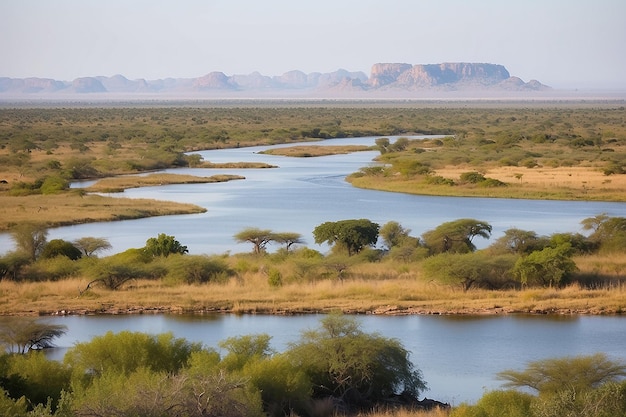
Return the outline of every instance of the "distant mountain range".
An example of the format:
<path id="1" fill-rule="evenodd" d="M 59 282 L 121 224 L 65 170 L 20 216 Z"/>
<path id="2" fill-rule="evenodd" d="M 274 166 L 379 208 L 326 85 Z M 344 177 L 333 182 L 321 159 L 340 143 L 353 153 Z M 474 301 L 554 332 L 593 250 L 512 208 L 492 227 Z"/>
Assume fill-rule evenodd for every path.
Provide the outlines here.
<path id="1" fill-rule="evenodd" d="M 197 78 L 169 78 L 154 80 L 136 79 L 132 81 L 119 74 L 111 77 L 99 76 L 78 78 L 72 81 L 62 81 L 45 78 L 16 78 L 0 77 L 0 96 L 22 96 L 94 94 L 186 96 L 191 95 L 202 97 L 254 95 L 265 96 L 295 95 L 308 96 L 366 94 L 376 92 L 389 94 L 400 93 L 408 94 L 423 91 L 532 91 L 547 90 L 551 88 L 535 80 L 526 82 L 510 74 L 503 65 L 484 63 L 450 63 L 434 64 L 378 63 L 373 65 L 369 78 L 364 72 L 351 72 L 342 69 L 329 73 L 316 72 L 307 74 L 298 70 L 290 71 L 279 76 L 266 76 L 256 72 L 246 75 L 227 75 L 222 72 L 212 72 Z"/>

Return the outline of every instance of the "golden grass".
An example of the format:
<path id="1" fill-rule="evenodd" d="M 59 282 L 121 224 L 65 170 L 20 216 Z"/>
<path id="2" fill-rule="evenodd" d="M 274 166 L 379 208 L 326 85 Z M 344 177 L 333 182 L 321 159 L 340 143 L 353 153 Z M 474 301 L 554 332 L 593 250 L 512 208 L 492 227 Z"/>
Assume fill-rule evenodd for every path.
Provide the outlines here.
<path id="1" fill-rule="evenodd" d="M 201 177 L 190 175 L 159 173 L 160 174 L 138 175 L 113 177 L 102 179 L 84 190 L 88 192 L 121 192 L 126 189 L 133 188 L 151 186 L 157 186 L 175 184 L 200 184 L 231 181 L 229 180 L 245 179 L 245 177 L 236 175 L 215 175 L 208 177 Z"/>
<path id="2" fill-rule="evenodd" d="M 626 201 L 626 175 L 606 176 L 596 168 L 590 167 L 547 168 L 500 167 L 496 168 L 486 168 L 480 171 L 485 177 L 497 179 L 508 184 L 506 187 L 482 187 L 472 184 L 451 186 L 426 184 L 422 178 L 407 178 L 399 175 L 394 177 L 352 176 L 348 177 L 349 182 L 354 186 L 362 188 L 424 195 L 535 199 L 568 200 L 601 201 Z M 450 166 L 436 170 L 434 174 L 457 181 L 462 173 L 477 170 L 471 167 Z"/>
<path id="3" fill-rule="evenodd" d="M 346 154 L 359 151 L 367 151 L 372 150 L 372 147 L 363 145 L 345 145 L 335 146 L 331 145 L 327 146 L 309 145 L 305 145 L 301 146 L 271 149 L 260 153 L 293 157 L 313 157 L 342 154 Z"/>
<path id="4" fill-rule="evenodd" d="M 476 289 L 464 291 L 459 288 L 425 281 L 416 273 L 389 273 L 387 277 L 375 278 L 376 273 L 367 275 L 353 272 L 350 278 L 343 281 L 327 279 L 311 282 L 285 284 L 279 287 L 269 285 L 267 275 L 262 270 L 242 273 L 224 284 L 180 285 L 170 286 L 161 281 L 133 280 L 116 292 L 98 286 L 81 294 L 89 282 L 88 278 L 78 277 L 55 282 L 0 282 L 0 314 L 51 314 L 61 311 L 81 314 L 89 312 L 114 314 L 151 311 L 160 312 L 219 312 L 285 314 L 325 312 L 335 310 L 356 314 L 499 314 L 522 313 L 602 314 L 622 313 L 626 308 L 626 284 L 619 284 L 590 290 L 574 284 L 564 288 L 539 288 L 499 291 Z"/>
<path id="5" fill-rule="evenodd" d="M 526 190 L 533 192 L 555 190 L 569 190 L 580 198 L 584 197 L 593 199 L 598 196 L 607 195 L 616 196 L 620 194 L 626 200 L 626 175 L 618 175 L 606 176 L 600 169 L 592 167 L 559 167 L 555 168 L 543 167 L 532 168 L 508 167 L 502 167 L 488 168 L 481 172 L 485 177 L 497 179 L 511 185 L 522 192 Z M 437 174 L 457 181 L 463 172 L 474 171 L 470 168 L 449 167 L 435 171 Z"/>
<path id="6" fill-rule="evenodd" d="M 366 414 L 362 414 L 362 417 L 446 417 L 450 415 L 450 410 L 437 408 L 432 410 L 426 411 L 421 411 L 405 409 L 399 409 L 383 411 L 375 411 Z"/>
<path id="7" fill-rule="evenodd" d="M 8 230 L 12 225 L 22 222 L 41 222 L 47 227 L 94 222 L 130 219 L 176 214 L 186 214 L 203 213 L 205 209 L 196 205 L 148 199 L 136 199 L 118 198 L 93 195 L 81 195 L 72 192 L 53 195 L 34 195 L 19 197 L 0 195 L 0 230 Z"/>

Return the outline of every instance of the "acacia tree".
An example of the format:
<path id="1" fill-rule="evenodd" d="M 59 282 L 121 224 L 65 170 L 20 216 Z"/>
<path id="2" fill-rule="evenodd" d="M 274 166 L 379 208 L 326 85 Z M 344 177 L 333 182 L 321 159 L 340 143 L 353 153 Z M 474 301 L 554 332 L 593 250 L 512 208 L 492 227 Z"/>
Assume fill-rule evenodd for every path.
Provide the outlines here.
<path id="1" fill-rule="evenodd" d="M 540 360 L 529 363 L 524 371 L 507 370 L 499 373 L 498 378 L 504 380 L 507 387 L 518 388 L 526 387 L 535 390 L 540 394 L 552 394 L 562 390 L 572 390 L 577 393 L 596 388 L 605 383 L 618 380 L 626 376 L 626 364 L 608 359 L 605 354 L 599 353 L 594 355 Z"/>
<path id="2" fill-rule="evenodd" d="M 264 253 L 267 244 L 275 239 L 275 234 L 271 230 L 267 229 L 262 229 L 251 227 L 243 230 L 234 235 L 235 240 L 240 243 L 249 242 L 253 244 L 253 254 L 259 254 Z"/>
<path id="3" fill-rule="evenodd" d="M 74 245 L 87 257 L 91 257 L 97 252 L 110 249 L 112 247 L 108 240 L 104 238 L 90 237 L 85 237 L 75 240 Z"/>
<path id="4" fill-rule="evenodd" d="M 592 232 L 589 239 L 597 245 L 599 249 L 607 252 L 622 251 L 626 248 L 626 218 L 622 217 L 610 217 L 604 214 L 585 219 L 581 222 L 584 230 L 591 230 Z"/>
<path id="5" fill-rule="evenodd" d="M 0 322 L 0 345 L 10 352 L 24 354 L 33 349 L 40 349 L 49 348 L 54 346 L 53 340 L 61 336 L 66 333 L 67 327 L 63 325 L 52 324 L 44 322 L 28 317 L 22 317 L 18 318 L 12 317 L 5 317 Z"/>
<path id="6" fill-rule="evenodd" d="M 378 239 L 379 233 L 379 225 L 366 219 L 352 219 L 350 220 L 344 220 L 333 222 L 326 222 L 319 225 L 314 229 L 313 234 L 315 239 L 315 243 L 320 244 L 326 242 L 331 245 L 335 245 L 333 249 L 346 250 L 349 256 L 359 253 L 365 247 L 375 245 Z"/>
<path id="7" fill-rule="evenodd" d="M 286 245 L 286 251 L 289 252 L 290 248 L 295 244 L 302 244 L 305 242 L 302 238 L 301 234 L 294 232 L 283 232 L 279 233 L 273 233 L 273 240 L 278 243 Z"/>
<path id="8" fill-rule="evenodd" d="M 59 256 L 64 256 L 72 260 L 76 260 L 81 258 L 82 254 L 81 250 L 76 247 L 70 242 L 60 239 L 53 239 L 45 245 L 40 255 L 42 259 L 53 258 Z"/>
<path id="9" fill-rule="evenodd" d="M 483 221 L 472 219 L 460 219 L 453 221 L 444 223 L 432 230 L 425 232 L 422 236 L 423 241 L 433 254 L 446 252 L 459 253 L 464 253 L 473 252 L 477 249 L 472 240 L 477 236 L 487 239 L 491 236 L 492 226 Z"/>
<path id="10" fill-rule="evenodd" d="M 534 231 L 527 231 L 515 228 L 511 228 L 506 230 L 503 235 L 494 242 L 490 247 L 491 250 L 500 253 L 527 254 L 539 248 L 542 242 L 542 241 Z"/>
<path id="11" fill-rule="evenodd" d="M 11 236 L 18 248 L 20 250 L 28 254 L 32 261 L 36 260 L 46 244 L 47 240 L 48 231 L 43 225 L 34 223 L 24 223 L 17 226 L 11 230 Z"/>

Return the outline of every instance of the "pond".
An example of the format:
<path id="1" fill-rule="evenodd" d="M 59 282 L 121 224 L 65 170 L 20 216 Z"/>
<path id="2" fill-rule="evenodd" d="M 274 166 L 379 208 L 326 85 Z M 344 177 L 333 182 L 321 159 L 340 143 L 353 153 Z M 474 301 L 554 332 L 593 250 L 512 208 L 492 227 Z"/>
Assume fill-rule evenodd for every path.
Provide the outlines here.
<path id="1" fill-rule="evenodd" d="M 411 354 L 411 360 L 421 371 L 430 388 L 424 396 L 457 405 L 463 402 L 475 402 L 486 391 L 500 388 L 502 382 L 494 378 L 498 372 L 508 369 L 522 370 L 529 361 L 557 357 L 594 354 L 602 351 L 612 359 L 626 361 L 626 318 L 615 316 L 556 316 L 518 315 L 496 316 L 388 316 L 365 315 L 356 317 L 364 331 L 399 340 Z M 271 346 L 278 351 L 283 351 L 293 342 L 298 341 L 302 331 L 319 327 L 320 315 L 285 316 L 251 315 L 216 315 L 137 315 L 115 316 L 68 316 L 49 319 L 54 323 L 67 325 L 69 331 L 57 341 L 58 348 L 52 349 L 50 356 L 60 360 L 66 350 L 78 342 L 84 342 L 110 331 L 117 332 L 125 330 L 154 334 L 172 332 L 175 336 L 202 343 L 206 346 L 218 349 L 218 342 L 229 337 L 265 333 L 272 336 Z"/>

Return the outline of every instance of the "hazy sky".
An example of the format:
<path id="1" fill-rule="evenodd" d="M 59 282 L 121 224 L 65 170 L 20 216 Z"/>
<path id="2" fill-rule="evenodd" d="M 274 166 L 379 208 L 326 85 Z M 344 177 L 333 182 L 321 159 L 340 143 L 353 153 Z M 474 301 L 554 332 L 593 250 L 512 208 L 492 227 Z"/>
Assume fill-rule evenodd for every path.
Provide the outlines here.
<path id="1" fill-rule="evenodd" d="M 340 68 L 369 74 L 372 64 L 379 62 L 401 62 L 415 64 L 450 62 L 481 62 L 501 64 L 525 81 L 535 79 L 557 88 L 626 88 L 626 0 L 250 0 L 1 0 L 0 5 L 0 77 L 43 77 L 70 81 L 76 77 L 121 74 L 129 78 L 198 77 L 212 71 L 221 71 L 229 75 L 258 71 L 265 75 L 279 75 L 294 69 L 310 72 L 330 72 Z"/>

